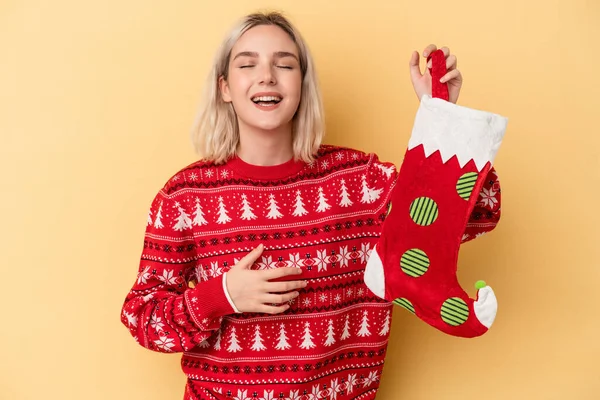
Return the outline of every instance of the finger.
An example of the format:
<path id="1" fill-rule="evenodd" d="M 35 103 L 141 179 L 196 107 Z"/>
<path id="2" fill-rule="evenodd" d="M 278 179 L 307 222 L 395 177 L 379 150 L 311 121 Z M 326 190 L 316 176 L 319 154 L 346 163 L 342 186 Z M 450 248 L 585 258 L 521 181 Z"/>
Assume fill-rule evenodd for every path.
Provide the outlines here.
<path id="1" fill-rule="evenodd" d="M 450 69 L 451 63 L 449 66 L 448 61 L 449 57 L 453 57 L 454 61 L 455 62 L 456 62 L 456 58 L 455 56 L 450 54 L 450 51 L 448 47 L 443 47 L 438 50 L 441 50 L 447 60 L 446 67 L 448 69 Z M 430 59 L 427 64 L 428 69 L 432 68 L 432 62 Z M 428 54 L 430 54 L 437 50 L 434 45 L 429 45 L 428 48 L 433 46 L 433 50 Z"/>
<path id="2" fill-rule="evenodd" d="M 266 291 L 273 293 L 287 292 L 293 290 L 303 288 L 307 286 L 308 282 L 300 280 L 300 281 L 275 282 L 268 282 L 266 285 Z"/>
<path id="3" fill-rule="evenodd" d="M 454 69 L 443 76 L 439 81 L 443 83 L 448 82 L 451 80 L 455 80 L 458 82 L 462 82 L 462 76 L 459 70 L 458 69 Z"/>
<path id="4" fill-rule="evenodd" d="M 446 69 L 449 71 L 457 68 L 457 60 L 456 56 L 452 55 L 450 55 L 446 60 Z"/>
<path id="5" fill-rule="evenodd" d="M 419 54 L 417 51 L 413 51 L 409 63 L 409 68 L 410 72 L 411 80 L 415 81 L 422 77 L 422 74 L 420 69 L 419 60 Z"/>
<path id="6" fill-rule="evenodd" d="M 285 303 L 295 298 L 299 295 L 299 292 L 295 291 L 293 292 L 282 294 L 266 294 L 263 296 L 261 296 L 261 302 L 265 304 L 280 304 Z"/>
<path id="7" fill-rule="evenodd" d="M 443 53 L 446 59 L 447 58 L 450 56 L 450 52 L 449 48 L 444 46 L 445 47 L 440 48 L 440 49 Z"/>
<path id="8" fill-rule="evenodd" d="M 424 50 L 423 53 L 423 57 L 427 58 L 430 54 L 437 50 L 437 46 L 433 44 L 429 44 Z"/>
<path id="9" fill-rule="evenodd" d="M 250 252 L 243 257 L 237 264 L 232 267 L 233 268 L 249 269 L 262 253 L 264 249 L 264 244 L 260 244 Z"/>
<path id="10" fill-rule="evenodd" d="M 261 312 L 267 314 L 278 314 L 283 312 L 287 310 L 291 306 L 288 304 L 284 304 L 286 305 L 278 306 L 274 306 L 264 305 L 260 306 L 258 312 Z"/>
<path id="11" fill-rule="evenodd" d="M 300 268 L 286 267 L 272 269 L 271 270 L 259 271 L 262 273 L 264 280 L 270 280 L 279 278 L 292 275 L 298 275 L 302 273 L 302 271 Z"/>

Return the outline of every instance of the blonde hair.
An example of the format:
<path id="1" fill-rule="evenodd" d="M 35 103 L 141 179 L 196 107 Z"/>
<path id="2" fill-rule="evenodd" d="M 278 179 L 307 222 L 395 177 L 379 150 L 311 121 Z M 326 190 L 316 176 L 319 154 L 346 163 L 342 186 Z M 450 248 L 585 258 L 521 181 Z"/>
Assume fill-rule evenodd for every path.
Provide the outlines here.
<path id="1" fill-rule="evenodd" d="M 312 162 L 324 136 L 324 114 L 321 95 L 316 72 L 310 52 L 307 45 L 299 32 L 288 19 L 278 12 L 260 12 L 250 14 L 241 19 L 230 31 L 215 54 L 212 68 L 207 78 L 198 115 L 191 133 L 193 145 L 196 151 L 203 159 L 220 164 L 235 155 L 239 142 L 239 130 L 236 115 L 232 105 L 223 100 L 219 86 L 219 77 L 227 79 L 229 62 L 233 46 L 242 35 L 251 28 L 262 25 L 275 25 L 285 31 L 291 38 L 298 48 L 302 80 L 301 97 L 298 108 L 292 122 L 293 147 L 294 159 Z"/>

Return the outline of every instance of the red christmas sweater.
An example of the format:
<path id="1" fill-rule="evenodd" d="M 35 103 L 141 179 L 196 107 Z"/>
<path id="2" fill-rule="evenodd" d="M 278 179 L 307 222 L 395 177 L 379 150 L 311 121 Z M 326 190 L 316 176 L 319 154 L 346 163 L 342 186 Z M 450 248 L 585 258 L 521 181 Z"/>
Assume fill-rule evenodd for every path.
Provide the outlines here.
<path id="1" fill-rule="evenodd" d="M 141 346 L 159 352 L 182 352 L 182 368 L 188 379 L 183 399 L 374 399 L 379 385 L 391 326 L 392 304 L 377 297 L 365 286 L 363 275 L 367 259 L 380 234 L 398 172 L 393 164 L 379 161 L 377 156 L 346 148 L 322 145 L 315 161 L 310 164 L 292 161 L 279 166 L 258 167 L 235 158 L 223 165 L 201 162 L 191 164 L 174 175 L 157 194 L 149 211 L 142 255 L 136 280 L 124 303 L 121 316 L 122 322 Z M 303 274 L 292 279 L 306 279 L 308 283 L 286 312 L 276 315 L 237 313 L 226 292 L 226 271 L 260 243 L 264 243 L 265 251 L 252 268 L 259 269 L 286 267 L 302 268 Z M 496 174 L 492 168 L 463 236 L 463 243 L 494 228 L 500 217 L 500 190 Z"/>

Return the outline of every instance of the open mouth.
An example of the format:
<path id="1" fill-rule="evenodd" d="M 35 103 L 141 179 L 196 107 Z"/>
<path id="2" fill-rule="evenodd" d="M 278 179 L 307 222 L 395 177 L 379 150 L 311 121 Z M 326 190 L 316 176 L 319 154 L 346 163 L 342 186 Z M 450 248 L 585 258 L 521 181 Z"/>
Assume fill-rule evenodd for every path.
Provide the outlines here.
<path id="1" fill-rule="evenodd" d="M 273 106 L 281 102 L 282 98 L 278 96 L 256 96 L 258 97 L 253 97 L 251 100 L 256 104 L 264 107 Z"/>

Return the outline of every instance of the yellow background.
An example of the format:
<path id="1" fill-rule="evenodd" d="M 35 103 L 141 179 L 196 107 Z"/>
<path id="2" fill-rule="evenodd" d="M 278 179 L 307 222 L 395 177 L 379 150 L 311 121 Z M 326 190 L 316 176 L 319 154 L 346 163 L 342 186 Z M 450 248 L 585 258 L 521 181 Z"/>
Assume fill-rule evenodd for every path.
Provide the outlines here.
<path id="1" fill-rule="evenodd" d="M 182 399 L 184 379 L 179 369 L 179 355 L 162 355 L 138 347 L 119 320 L 120 306 L 134 280 L 150 201 L 169 176 L 195 159 L 188 136 L 212 54 L 227 28 L 243 13 L 273 6 L 285 11 L 300 28 L 314 52 L 324 92 L 328 126 L 327 141 L 376 152 L 383 158 L 400 164 L 418 104 L 410 83 L 407 64 L 412 50 L 421 51 L 428 44 L 447 45 L 455 53 L 465 81 L 459 104 L 509 116 L 508 132 L 496 162 L 503 189 L 503 218 L 497 230 L 462 248 L 458 276 L 466 289 L 482 278 L 495 288 L 500 302 L 496 324 L 483 338 L 465 340 L 443 335 L 402 310 L 396 312 L 379 399 L 437 400 L 600 399 L 599 233 L 600 142 L 598 125 L 600 10 L 598 1 L 395 1 L 175 1 L 4 1 L 0 2 L 0 103 L 1 239 L 0 398 L 10 400 L 59 399 Z"/>

